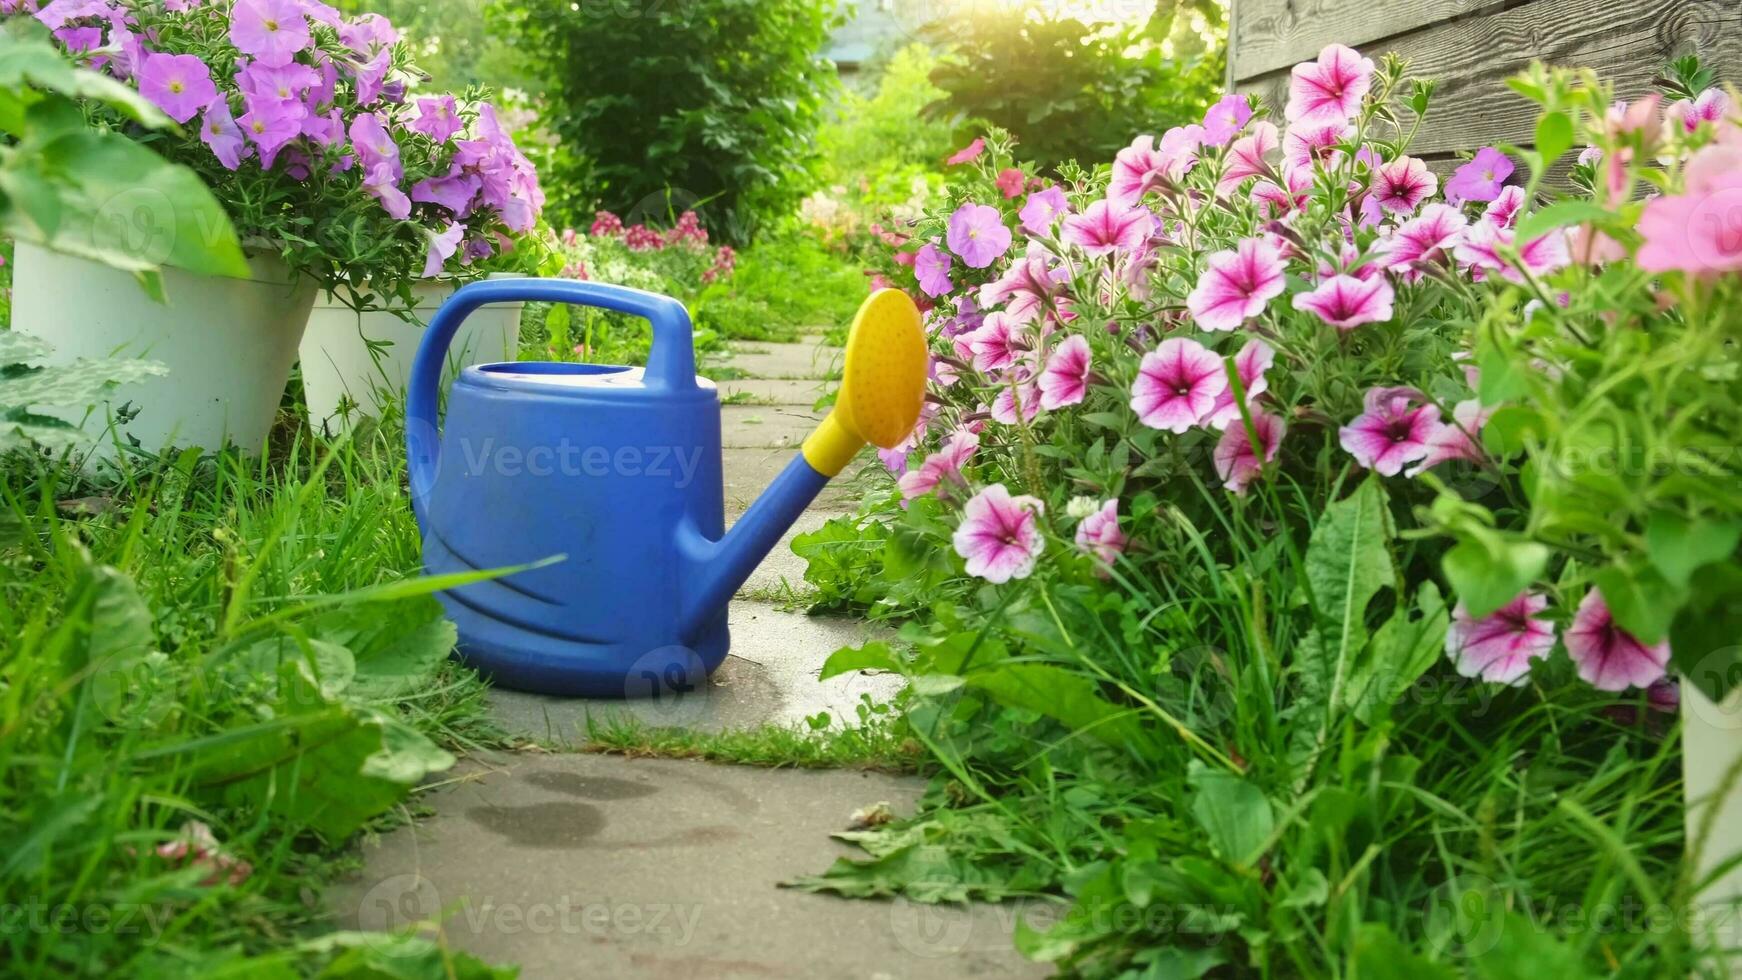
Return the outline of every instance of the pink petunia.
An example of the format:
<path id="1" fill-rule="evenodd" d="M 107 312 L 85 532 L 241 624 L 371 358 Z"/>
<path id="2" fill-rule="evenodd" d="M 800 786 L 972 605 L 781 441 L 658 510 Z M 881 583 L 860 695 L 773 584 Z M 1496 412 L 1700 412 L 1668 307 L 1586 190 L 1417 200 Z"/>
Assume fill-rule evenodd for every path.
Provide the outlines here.
<path id="1" fill-rule="evenodd" d="M 218 94 L 206 64 L 196 55 L 154 54 L 145 55 L 137 74 L 139 92 L 178 123 L 186 123 L 209 105 Z"/>
<path id="2" fill-rule="evenodd" d="M 364 190 L 376 198 L 391 217 L 402 221 L 409 217 L 411 201 L 398 185 L 399 178 L 388 164 L 382 163 L 366 171 L 363 186 Z"/>
<path id="3" fill-rule="evenodd" d="M 1086 396 L 1091 370 L 1091 352 L 1087 339 L 1074 333 L 1053 349 L 1039 378 L 1040 406 L 1048 411 L 1081 403 Z"/>
<path id="4" fill-rule="evenodd" d="M 1498 198 L 1505 181 L 1514 171 L 1514 164 L 1504 153 L 1492 147 L 1485 147 L 1478 151 L 1470 161 L 1457 169 L 1445 185 L 1445 197 L 1452 206 L 1461 206 L 1467 202 L 1489 202 Z"/>
<path id="5" fill-rule="evenodd" d="M 1448 205 L 1435 203 L 1425 207 L 1418 216 L 1406 222 L 1381 241 L 1379 249 L 1386 267 L 1395 271 L 1412 270 L 1417 264 L 1437 261 L 1455 248 L 1468 226 L 1468 220 L 1461 211 Z"/>
<path id="6" fill-rule="evenodd" d="M 1480 434 L 1494 410 L 1486 409 L 1475 399 L 1459 402 L 1453 409 L 1454 423 L 1442 424 L 1427 441 L 1427 454 L 1405 474 L 1412 478 L 1429 469 L 1442 463 L 1457 460 L 1479 463 L 1487 459 L 1479 443 Z"/>
<path id="7" fill-rule="evenodd" d="M 1428 451 L 1428 442 L 1441 424 L 1437 410 L 1411 389 L 1373 388 L 1366 393 L 1363 414 L 1338 431 L 1341 447 L 1353 456 L 1358 464 L 1386 476 L 1395 476 L 1408 464 L 1424 458 Z"/>
<path id="8" fill-rule="evenodd" d="M 1303 168 L 1285 167 L 1282 176 L 1285 187 L 1267 179 L 1260 181 L 1253 186 L 1250 196 L 1262 216 L 1267 219 L 1280 218 L 1291 212 L 1304 209 L 1309 200 L 1313 182 L 1311 173 Z"/>
<path id="9" fill-rule="evenodd" d="M 1268 390 L 1267 373 L 1275 358 L 1275 350 L 1262 340 L 1254 338 L 1246 343 L 1234 357 L 1235 368 L 1245 394 L 1249 409 L 1257 398 Z M 1212 429 L 1222 430 L 1241 419 L 1240 407 L 1236 402 L 1234 387 L 1230 384 L 1217 398 L 1216 402 L 1204 423 Z"/>
<path id="10" fill-rule="evenodd" d="M 1030 381 L 1007 382 L 1000 387 L 989 409 L 990 418 L 1005 425 L 1017 425 L 1019 407 L 1022 422 L 1032 421 L 1041 409 L 1041 398 L 1037 385 Z"/>
<path id="11" fill-rule="evenodd" d="M 1686 132 L 1693 133 L 1703 124 L 1717 124 L 1723 122 L 1729 110 L 1729 99 L 1722 89 L 1708 88 L 1693 100 L 1678 100 L 1665 110 L 1665 120 L 1680 123 Z"/>
<path id="12" fill-rule="evenodd" d="M 995 184 L 1006 199 L 1012 199 L 1021 194 L 1026 184 L 1026 177 L 1020 169 L 1014 168 L 1006 168 L 997 175 Z"/>
<path id="13" fill-rule="evenodd" d="M 986 373 L 997 372 L 1012 367 L 1025 348 L 1016 334 L 1016 324 L 1006 313 L 995 311 L 984 318 L 981 326 L 966 337 L 975 368 Z"/>
<path id="14" fill-rule="evenodd" d="M 246 94 L 244 100 L 247 111 L 237 121 L 244 135 L 257 146 L 263 169 L 270 169 L 278 153 L 288 142 L 301 134 L 302 120 L 307 111 L 298 103 L 278 100 L 269 96 Z"/>
<path id="15" fill-rule="evenodd" d="M 246 148 L 243 134 L 232 115 L 226 100 L 220 96 L 213 99 L 204 110 L 201 127 L 201 139 L 212 151 L 226 169 L 233 171 L 238 169 Z"/>
<path id="16" fill-rule="evenodd" d="M 949 437 L 938 451 L 927 456 L 919 467 L 902 475 L 898 483 L 904 502 L 931 492 L 947 480 L 962 483 L 962 469 L 978 449 L 980 436 L 970 431 L 958 430 Z"/>
<path id="17" fill-rule="evenodd" d="M 1005 303 L 1005 312 L 1014 323 L 1023 324 L 1034 322 L 1046 311 L 1055 311 L 1066 302 L 1066 285 L 1071 277 L 1069 267 L 1053 259 L 1049 253 L 1037 243 L 1031 241 L 1025 255 L 1011 264 L 1000 278 L 981 287 L 978 298 L 981 305 L 987 309 Z"/>
<path id="18" fill-rule="evenodd" d="M 410 196 L 414 202 L 433 203 L 445 208 L 457 217 L 467 217 L 473 209 L 473 201 L 482 183 L 477 176 L 460 172 L 454 172 L 447 176 L 420 181 L 413 185 Z"/>
<path id="19" fill-rule="evenodd" d="M 1076 546 L 1082 553 L 1093 556 L 1104 564 L 1111 565 L 1126 548 L 1128 541 L 1118 523 L 1118 499 L 1109 499 L 1079 522 L 1074 539 Z"/>
<path id="20" fill-rule="evenodd" d="M 294 55 L 308 48 L 311 42 L 309 27 L 301 4 L 294 0 L 237 0 L 232 13 L 230 37 L 236 48 L 269 68 L 290 64 Z"/>
<path id="21" fill-rule="evenodd" d="M 981 156 L 987 144 L 984 138 L 976 138 L 971 143 L 946 159 L 945 164 L 951 166 L 956 166 L 971 162 Z"/>
<path id="22" fill-rule="evenodd" d="M 403 173 L 399 146 L 380 116 L 374 113 L 365 112 L 358 115 L 351 122 L 348 132 L 352 146 L 356 151 L 360 162 L 366 171 L 385 164 L 394 172 L 396 178 Z"/>
<path id="23" fill-rule="evenodd" d="M 1104 198 L 1093 203 L 1083 213 L 1066 217 L 1063 227 L 1063 236 L 1066 241 L 1079 247 L 1090 257 L 1099 257 L 1117 251 L 1135 251 L 1147 243 L 1155 221 L 1147 209 L 1140 207 L 1125 207 Z"/>
<path id="24" fill-rule="evenodd" d="M 1226 390 L 1228 383 L 1221 359 L 1195 340 L 1175 337 L 1164 341 L 1141 360 L 1129 403 L 1141 423 L 1149 427 L 1181 433 L 1204 422 L 1215 407 L 1218 397 Z"/>
<path id="25" fill-rule="evenodd" d="M 1030 576 L 1045 542 L 1038 524 L 1044 505 L 1037 499 L 1027 495 L 1012 497 L 1003 484 L 993 484 L 969 500 L 964 509 L 964 518 L 952 536 L 955 551 L 965 559 L 968 574 L 999 584 Z"/>
<path id="26" fill-rule="evenodd" d="M 1518 246 L 1513 231 L 1481 220 L 1470 227 L 1454 250 L 1454 254 L 1461 265 L 1470 270 L 1474 278 L 1481 279 L 1493 271 L 1510 282 L 1524 282 L 1525 276 L 1516 262 L 1502 254 L 1501 249 L 1516 247 L 1523 268 L 1539 275 L 1564 267 L 1572 261 L 1570 249 L 1564 230 L 1555 230 Z"/>
<path id="27" fill-rule="evenodd" d="M 440 273 L 447 260 L 453 256 L 466 232 L 465 225 L 457 223 L 451 223 L 440 233 L 426 232 L 429 242 L 429 248 L 426 258 L 426 263 L 422 273 L 422 278 L 432 278 Z"/>
<path id="28" fill-rule="evenodd" d="M 953 213 L 949 220 L 946 240 L 951 252 L 960 257 L 968 267 L 976 269 L 986 268 L 1008 251 L 1012 241 L 1012 234 L 1003 222 L 1002 215 L 998 208 L 966 202 Z"/>
<path id="29" fill-rule="evenodd" d="M 1299 64 L 1292 69 L 1285 117 L 1289 123 L 1344 123 L 1356 114 L 1370 89 L 1375 68 L 1374 62 L 1345 45 L 1333 43 L 1323 48 L 1316 61 Z"/>
<path id="30" fill-rule="evenodd" d="M 1238 187 L 1243 181 L 1256 176 L 1267 177 L 1276 176 L 1268 157 L 1279 150 L 1280 144 L 1280 134 L 1276 126 L 1268 121 L 1261 121 L 1254 125 L 1251 134 L 1237 139 L 1229 149 L 1225 162 L 1222 176 L 1218 182 L 1218 193 L 1225 194 Z"/>
<path id="31" fill-rule="evenodd" d="M 1212 146 L 1226 146 L 1236 137 L 1250 120 L 1253 114 L 1248 98 L 1243 94 L 1231 93 L 1226 95 L 1207 111 L 1201 126 L 1204 144 Z"/>
<path id="32" fill-rule="evenodd" d="M 1649 646 L 1617 625 L 1599 589 L 1592 588 L 1585 596 L 1564 636 L 1565 645 L 1583 680 L 1600 690 L 1618 691 L 1633 687 L 1647 687 L 1663 677 L 1672 651 L 1667 640 Z"/>
<path id="33" fill-rule="evenodd" d="M 1658 196 L 1647 203 L 1637 226 L 1644 241 L 1636 258 L 1640 267 L 1651 272 L 1683 271 L 1700 277 L 1742 270 L 1742 222 L 1738 221 L 1738 202 L 1742 202 L 1742 146 L 1720 143 L 1702 149 L 1689 160 L 1685 172 L 1685 188 L 1683 194 Z"/>
<path id="34" fill-rule="evenodd" d="M 1394 290 L 1382 275 L 1365 279 L 1339 274 L 1326 280 L 1310 292 L 1296 294 L 1292 301 L 1295 309 L 1313 313 L 1326 323 L 1344 332 L 1364 324 L 1389 322 L 1393 316 Z"/>
<path id="35" fill-rule="evenodd" d="M 1352 137 L 1353 131 L 1347 124 L 1339 122 L 1325 125 L 1307 126 L 1291 126 L 1283 136 L 1282 153 L 1284 164 L 1289 167 L 1310 171 L 1317 165 L 1331 170 L 1340 167 L 1343 156 L 1341 146 Z"/>
<path id="36" fill-rule="evenodd" d="M 1525 190 L 1515 185 L 1510 185 L 1503 188 L 1498 196 L 1486 208 L 1483 215 L 1483 220 L 1497 228 L 1513 229 L 1525 203 Z"/>
<path id="37" fill-rule="evenodd" d="M 1217 474 L 1222 480 L 1225 488 L 1242 496 L 1250 482 L 1261 474 L 1265 465 L 1276 458 L 1287 427 L 1281 417 L 1261 412 L 1252 412 L 1250 431 L 1241 419 L 1225 429 L 1213 451 L 1212 455 Z M 1255 451 L 1252 439 L 1253 434 L 1257 435 L 1259 444 L 1263 450 L 1262 460 Z"/>
<path id="38" fill-rule="evenodd" d="M 948 274 L 953 261 L 950 255 L 934 244 L 928 243 L 915 254 L 913 265 L 916 277 L 921 290 L 928 296 L 935 297 L 949 293 L 955 287 Z"/>
<path id="39" fill-rule="evenodd" d="M 1551 621 L 1537 617 L 1547 608 L 1548 600 L 1540 594 L 1525 592 L 1495 612 L 1480 620 L 1473 619 L 1462 601 L 1455 608 L 1445 642 L 1445 651 L 1460 675 L 1503 684 L 1519 683 L 1530 668 L 1532 661 L 1545 657 L 1553 648 L 1557 636 Z"/>
<path id="40" fill-rule="evenodd" d="M 408 129 L 426 136 L 438 143 L 444 143 L 464 128 L 463 121 L 459 118 L 456 100 L 452 95 L 442 95 L 434 98 L 426 97 L 417 99 L 417 117 L 407 124 Z"/>
<path id="41" fill-rule="evenodd" d="M 1284 291 L 1286 264 L 1277 248 L 1263 237 L 1242 239 L 1234 249 L 1213 253 L 1206 261 L 1206 268 L 1196 287 L 1187 297 L 1187 308 L 1197 325 L 1208 331 L 1229 331 L 1240 327 L 1245 321 L 1262 313 L 1270 301 Z"/>
<path id="42" fill-rule="evenodd" d="M 1019 214 L 1023 230 L 1033 236 L 1042 236 L 1051 231 L 1053 223 L 1068 210 L 1068 202 L 1062 189 L 1054 184 L 1043 190 L 1030 194 Z"/>
<path id="43" fill-rule="evenodd" d="M 1154 136 L 1145 135 L 1136 138 L 1131 145 L 1119 151 L 1116 156 L 1107 197 L 1121 207 L 1130 208 L 1137 206 L 1147 194 L 1179 178 L 1190 158 L 1170 157 L 1156 147 Z"/>
<path id="44" fill-rule="evenodd" d="M 1378 206 L 1386 211 L 1401 214 L 1413 214 L 1421 204 L 1433 196 L 1438 188 L 1438 178 L 1428 170 L 1424 162 L 1413 157 L 1404 156 L 1378 167 L 1373 176 L 1371 193 Z"/>

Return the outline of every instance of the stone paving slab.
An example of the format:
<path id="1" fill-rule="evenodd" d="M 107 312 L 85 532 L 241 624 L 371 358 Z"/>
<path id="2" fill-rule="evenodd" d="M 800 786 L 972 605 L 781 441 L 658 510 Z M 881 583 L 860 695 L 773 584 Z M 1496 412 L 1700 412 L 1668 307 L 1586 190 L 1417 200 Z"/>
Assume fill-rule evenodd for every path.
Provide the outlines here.
<path id="1" fill-rule="evenodd" d="M 827 835 L 846 828 L 852 812 L 885 800 L 900 813 L 910 811 L 922 788 L 921 780 L 855 772 L 768 771 L 681 761 L 519 753 L 471 758 L 425 799 L 436 815 L 362 845 L 363 871 L 328 894 L 340 928 L 395 930 L 450 913 L 439 928 L 452 945 L 491 961 L 520 963 L 524 980 L 583 978 L 605 980 L 814 980 L 936 980 L 1045 977 L 1050 971 L 1020 959 L 1009 941 L 1017 914 L 1041 926 L 1057 916 L 1055 904 L 947 907 L 849 900 L 776 887 L 781 882 L 825 870 L 836 857 L 855 853 Z"/>
<path id="2" fill-rule="evenodd" d="M 628 701 L 560 698 L 495 688 L 488 695 L 492 718 L 512 734 L 560 746 L 584 743 L 587 717 L 602 721 L 629 715 L 651 726 L 713 731 L 754 727 L 765 723 L 795 725 L 824 710 L 838 721 L 856 724 L 861 694 L 878 703 L 889 701 L 900 689 L 903 681 L 895 674 L 856 672 L 821 682 L 817 678 L 824 661 L 838 649 L 889 635 L 884 628 L 852 618 L 811 616 L 782 609 L 768 603 L 742 600 L 731 603 L 729 619 L 733 651 L 707 685 L 691 692 Z"/>
<path id="3" fill-rule="evenodd" d="M 805 406 L 730 405 L 722 407 L 722 443 L 725 450 L 746 449 L 783 448 L 796 450 L 818 425 L 822 418 Z"/>
<path id="4" fill-rule="evenodd" d="M 731 347 L 733 354 L 726 363 L 738 377 L 768 379 L 823 379 L 837 376 L 842 360 L 842 349 L 802 342 L 798 343 L 734 343 Z"/>
<path id="5" fill-rule="evenodd" d="M 835 386 L 834 382 L 816 379 L 786 379 L 742 378 L 716 382 L 721 400 L 736 397 L 748 399 L 753 404 L 812 407 Z"/>
<path id="6" fill-rule="evenodd" d="M 798 451 L 798 445 L 778 448 L 728 450 L 723 457 L 723 470 L 725 511 L 728 523 L 742 514 L 748 507 L 794 459 Z M 826 486 L 819 494 L 813 508 L 833 510 L 852 509 L 858 495 L 838 480 Z"/>

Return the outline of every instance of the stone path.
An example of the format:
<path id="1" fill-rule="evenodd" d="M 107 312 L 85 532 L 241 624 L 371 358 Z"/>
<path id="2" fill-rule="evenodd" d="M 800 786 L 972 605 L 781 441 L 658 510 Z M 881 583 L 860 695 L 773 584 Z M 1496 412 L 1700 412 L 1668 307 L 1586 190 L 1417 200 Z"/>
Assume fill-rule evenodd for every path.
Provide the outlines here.
<path id="1" fill-rule="evenodd" d="M 818 682 L 817 673 L 830 652 L 878 636 L 878 628 L 856 620 L 810 617 L 776 600 L 802 596 L 804 562 L 790 552 L 791 539 L 853 509 L 851 492 L 832 485 L 748 581 L 731 608 L 732 653 L 706 689 L 673 701 L 599 702 L 492 691 L 489 704 L 501 725 L 545 749 L 472 756 L 422 799 L 434 816 L 363 845 L 363 871 L 330 896 L 341 927 L 384 931 L 435 920 L 451 944 L 494 961 L 521 964 L 523 978 L 862 978 L 866 980 L 1046 976 L 1050 971 L 1020 959 L 1009 941 L 1016 915 L 1057 916 L 1052 905 L 959 908 L 848 900 L 777 887 L 856 852 L 831 839 L 859 809 L 881 802 L 907 812 L 923 789 L 922 780 L 853 772 L 772 771 L 675 760 L 636 760 L 562 752 L 584 741 L 586 719 L 628 714 L 652 725 L 712 730 L 799 723 L 821 711 L 851 723 L 862 695 L 882 703 L 901 687 L 898 677 L 860 674 Z M 722 381 L 727 522 L 734 521 L 788 462 L 819 417 L 813 407 L 839 369 L 840 353 L 811 339 L 797 344 L 743 344 Z"/>

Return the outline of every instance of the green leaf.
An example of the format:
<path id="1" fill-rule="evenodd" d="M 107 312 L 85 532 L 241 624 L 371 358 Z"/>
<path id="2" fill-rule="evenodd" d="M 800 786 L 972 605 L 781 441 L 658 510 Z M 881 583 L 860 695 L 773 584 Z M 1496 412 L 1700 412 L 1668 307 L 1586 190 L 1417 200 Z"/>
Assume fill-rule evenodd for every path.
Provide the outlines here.
<path id="1" fill-rule="evenodd" d="M 1545 165 L 1552 163 L 1572 147 L 1575 136 L 1572 118 L 1566 113 L 1558 110 L 1547 113 L 1541 117 L 1536 128 L 1536 148 L 1542 155 Z M 1519 241 L 1528 241 L 1531 236 L 1526 236 L 1520 233 Z"/>
<path id="2" fill-rule="evenodd" d="M 819 680 L 826 680 L 845 673 L 862 670 L 883 670 L 901 673 L 904 665 L 888 644 L 881 641 L 871 641 L 860 647 L 844 647 L 838 650 L 827 659 L 819 675 Z"/>
<path id="3" fill-rule="evenodd" d="M 1329 505 L 1312 533 L 1304 561 L 1331 674 L 1326 688 L 1333 704 L 1339 700 L 1350 662 L 1366 642 L 1366 608 L 1376 594 L 1394 580 L 1389 544 L 1392 536 L 1383 490 L 1376 476 L 1363 481 L 1350 496 Z"/>
<path id="4" fill-rule="evenodd" d="M 65 211 L 59 228 L 41 244 L 131 271 L 150 271 L 167 264 L 198 274 L 245 278 L 251 274 L 226 212 L 199 177 L 187 167 L 168 163 L 144 146 L 113 133 L 75 132 L 58 136 L 39 149 L 43 165 L 64 188 L 60 196 Z"/>
<path id="5" fill-rule="evenodd" d="M 1647 551 L 1651 562 L 1671 585 L 1683 589 L 1688 587 L 1696 571 L 1707 565 L 1734 557 L 1742 538 L 1742 520 L 1691 519 L 1670 511 L 1656 511 L 1651 515 L 1646 532 Z"/>
<path id="6" fill-rule="evenodd" d="M 1449 966 L 1424 959 L 1416 955 L 1411 948 L 1380 923 L 1366 923 L 1361 925 L 1354 944 L 1354 958 L 1357 969 L 1356 974 L 1363 980 L 1459 980 L 1459 974 Z"/>
<path id="7" fill-rule="evenodd" d="M 1636 560 L 1612 564 L 1595 572 L 1593 578 L 1617 624 L 1646 644 L 1655 644 L 1666 638 L 1675 615 L 1685 598 L 1685 590 L 1676 587 L 1654 569 Z"/>
<path id="8" fill-rule="evenodd" d="M 69 97 L 97 101 L 117 110 L 138 123 L 154 129 L 174 128 L 174 122 L 152 103 L 133 89 L 97 72 L 75 67 L 48 41 L 45 31 L 35 37 L 21 36 L 18 27 L 9 24 L 7 30 L 0 30 L 0 88 L 17 89 L 30 86 Z"/>
<path id="9" fill-rule="evenodd" d="M 1044 664 L 1006 662 L 984 670 L 973 670 L 964 677 L 968 685 L 989 695 L 1002 704 L 1034 711 L 1055 719 L 1075 731 L 1117 748 L 1139 750 L 1150 743 L 1149 734 L 1133 709 L 1112 704 L 1101 697 L 1098 686 L 1093 680 L 1065 669 Z"/>
<path id="10" fill-rule="evenodd" d="M 1442 561 L 1442 567 L 1453 589 L 1466 606 L 1471 617 L 1478 620 L 1500 609 L 1542 576 L 1550 557 L 1550 550 L 1543 545 L 1494 531 L 1466 532 L 1462 541 L 1447 552 Z"/>
<path id="11" fill-rule="evenodd" d="M 1516 229 L 1516 241 L 1523 243 L 1531 241 L 1557 229 L 1584 223 L 1604 224 L 1616 220 L 1617 216 L 1612 212 L 1590 200 L 1569 199 L 1556 202 L 1540 210 L 1526 215 L 1520 219 Z"/>
<path id="12" fill-rule="evenodd" d="M 1416 616 L 1401 605 L 1393 616 L 1376 631 L 1367 651 L 1353 667 L 1346 688 L 1346 701 L 1362 723 L 1370 723 L 1378 710 L 1396 703 L 1442 655 L 1449 626 L 1449 614 L 1438 587 L 1429 580 L 1418 589 Z"/>
<path id="13" fill-rule="evenodd" d="M 1722 703 L 1727 695 L 1742 684 L 1742 568 L 1732 562 L 1711 566 L 1694 580 L 1686 601 L 1677 614 L 1670 631 L 1672 661 L 1681 676 L 1697 686 L 1716 703 Z"/>
<path id="14" fill-rule="evenodd" d="M 301 953 L 333 957 L 316 976 L 317 980 L 514 980 L 520 971 L 515 967 L 494 967 L 466 953 L 457 951 L 418 935 L 334 931 L 303 942 L 296 947 Z"/>
<path id="15" fill-rule="evenodd" d="M 1186 779 L 1195 792 L 1191 812 L 1207 835 L 1216 853 L 1230 863 L 1248 867 L 1260 857 L 1274 828 L 1274 815 L 1269 801 L 1259 787 L 1239 776 L 1224 770 L 1209 768 L 1199 761 L 1193 760 Z"/>
<path id="16" fill-rule="evenodd" d="M 458 639 L 457 629 L 451 621 L 438 616 L 410 629 L 394 629 L 383 645 L 356 649 L 356 677 L 351 690 L 353 697 L 372 700 L 390 699 L 415 690 L 426 683 L 453 651 Z"/>

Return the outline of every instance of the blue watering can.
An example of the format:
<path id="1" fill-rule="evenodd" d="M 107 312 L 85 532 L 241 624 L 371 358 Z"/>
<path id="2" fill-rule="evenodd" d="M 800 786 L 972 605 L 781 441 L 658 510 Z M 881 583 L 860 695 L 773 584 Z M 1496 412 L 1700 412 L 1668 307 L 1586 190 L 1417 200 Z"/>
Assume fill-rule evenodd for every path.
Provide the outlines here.
<path id="1" fill-rule="evenodd" d="M 866 301 L 852 325 L 837 404 L 795 458 L 731 529 L 724 531 L 720 402 L 713 382 L 696 377 L 691 322 L 684 305 L 669 297 L 602 283 L 542 278 L 477 282 L 460 289 L 432 318 L 408 379 L 407 441 L 412 502 L 423 535 L 426 572 L 442 574 L 531 566 L 513 574 L 448 590 L 440 597 L 459 630 L 461 656 L 505 687 L 558 695 L 631 697 L 692 690 L 723 661 L 728 651 L 727 602 L 823 487 L 868 442 L 891 448 L 911 433 L 921 408 L 928 358 L 918 309 L 900 290 L 881 290 Z M 653 340 L 646 368 L 521 361 L 465 368 L 449 391 L 444 431 L 438 422 L 439 383 L 449 344 L 465 318 L 486 303 L 562 302 L 631 314 L 651 321 Z"/>

